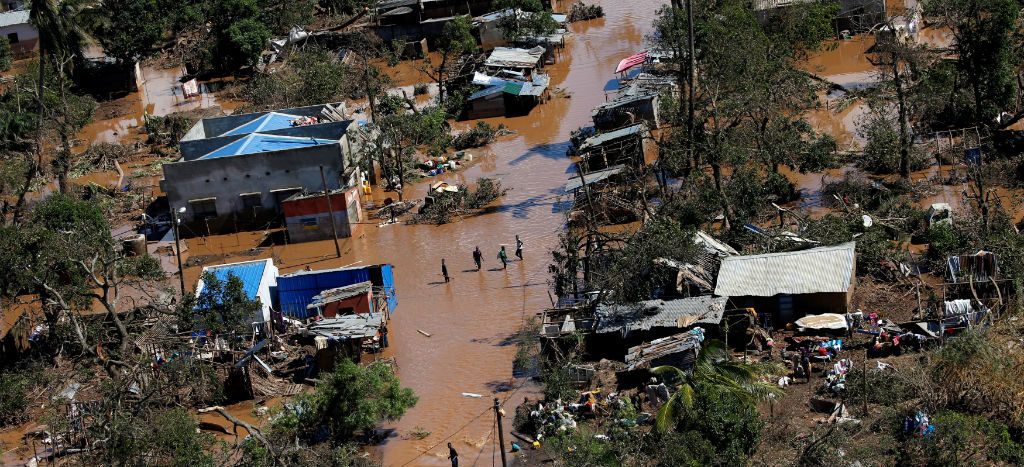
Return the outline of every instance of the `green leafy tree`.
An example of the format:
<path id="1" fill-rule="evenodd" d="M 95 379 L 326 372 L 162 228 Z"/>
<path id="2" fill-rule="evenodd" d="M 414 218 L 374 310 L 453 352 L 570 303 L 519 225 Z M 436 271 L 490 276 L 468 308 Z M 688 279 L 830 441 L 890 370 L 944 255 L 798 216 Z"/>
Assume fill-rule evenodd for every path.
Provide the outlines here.
<path id="1" fill-rule="evenodd" d="M 347 359 L 339 359 L 333 372 L 321 375 L 320 382 L 312 393 L 299 396 L 293 404 L 296 410 L 286 410 L 275 422 L 275 429 L 302 439 L 310 439 L 321 426 L 329 430 L 332 443 L 339 445 L 352 441 L 355 436 L 383 421 L 396 420 L 417 403 L 418 399 L 411 389 L 402 387 L 391 366 L 381 362 L 375 362 L 365 366 L 358 365 Z"/>
<path id="2" fill-rule="evenodd" d="M 219 70 L 234 70 L 247 65 L 255 65 L 271 34 L 270 30 L 262 18 L 260 4 L 257 0 L 221 0 L 213 4 L 208 17 L 212 24 L 213 42 L 209 51 L 208 63 Z"/>
<path id="3" fill-rule="evenodd" d="M 69 66 L 63 60 L 80 55 L 89 35 L 79 22 L 85 15 L 85 4 L 79 0 L 67 0 L 60 2 L 56 0 L 31 0 L 29 19 L 38 32 L 38 41 L 39 59 L 36 101 L 37 111 L 37 149 L 36 172 L 43 168 L 42 133 L 43 123 L 46 113 L 44 83 L 47 82 L 45 72 L 52 56 L 59 57 L 59 61 L 55 63 L 61 66 Z"/>
<path id="4" fill-rule="evenodd" d="M 325 49 L 309 48 L 293 54 L 290 58 L 287 67 L 270 74 L 259 74 L 246 84 L 244 93 L 251 106 L 250 110 L 259 111 L 302 106 L 341 101 L 353 92 L 355 71 L 337 59 L 337 55 Z"/>
<path id="5" fill-rule="evenodd" d="M 98 38 L 108 56 L 115 58 L 126 72 L 138 62 L 152 54 L 154 45 L 162 38 L 165 28 L 165 19 L 160 13 L 156 0 L 105 0 L 102 5 L 107 22 Z M 125 73 L 126 79 L 129 79 L 129 74 Z"/>
<path id="6" fill-rule="evenodd" d="M 195 328 L 208 331 L 215 335 L 245 337 L 251 332 L 251 324 L 262 312 L 262 305 L 258 298 L 251 298 L 246 294 L 242 280 L 233 273 L 229 273 L 226 280 L 222 280 L 210 272 L 205 272 L 201 279 L 203 286 L 198 296 L 188 294 L 179 307 L 179 323 L 187 328 Z M 194 320 L 194 326 L 189 322 Z"/>
<path id="7" fill-rule="evenodd" d="M 661 282 L 663 267 L 655 261 L 662 258 L 683 263 L 693 262 L 697 256 L 697 247 L 693 241 L 694 231 L 684 227 L 676 221 L 663 217 L 656 217 L 648 222 L 635 234 L 629 238 L 624 248 L 610 253 L 610 265 L 606 271 L 597 271 L 593 273 L 600 284 L 599 289 L 616 291 L 609 299 L 619 303 L 630 303 L 650 299 L 656 287 L 666 285 Z M 671 286 L 675 287 L 674 280 Z"/>
<path id="8" fill-rule="evenodd" d="M 766 400 L 779 394 L 779 389 L 772 385 L 759 380 L 760 376 L 768 372 L 772 368 L 735 361 L 729 355 L 728 349 L 718 340 L 705 340 L 692 370 L 688 372 L 672 366 L 661 366 L 651 369 L 652 373 L 663 377 L 676 386 L 668 401 L 657 411 L 655 427 L 662 432 L 668 431 L 681 422 L 690 423 L 699 418 L 694 410 L 701 405 L 697 403 L 699 390 L 712 386 L 744 403 L 751 404 L 758 401 Z M 721 403 L 724 396 L 715 393 L 714 397 Z"/>
<path id="9" fill-rule="evenodd" d="M 695 49 L 693 81 L 689 68 L 689 16 L 678 6 L 663 6 L 655 21 L 655 32 L 650 39 L 653 48 L 674 53 L 681 95 L 694 96 L 669 102 L 667 107 L 685 102 L 694 107 L 694 121 L 685 116 L 687 131 L 673 131 L 661 145 L 660 159 L 664 166 L 686 176 L 708 167 L 727 229 L 740 224 L 767 207 L 768 197 L 757 197 L 752 204 L 734 202 L 726 187 L 732 185 L 750 185 L 744 180 L 731 180 L 723 168 L 732 166 L 734 174 L 754 174 L 760 165 L 777 174 L 781 166 L 810 172 L 835 165 L 834 142 L 831 138 L 817 135 L 800 115 L 816 105 L 815 83 L 795 65 L 804 51 L 820 42 L 823 13 L 813 12 L 800 17 L 816 21 L 803 30 L 800 21 L 791 21 L 787 27 L 776 21 L 767 29 L 761 26 L 746 3 L 739 0 L 718 2 L 695 1 L 692 6 Z M 768 177 L 773 193 L 785 197 L 792 192 L 782 177 Z M 684 111 L 666 112 L 673 123 L 682 123 Z M 735 53 L 735 44 L 743 44 L 744 54 Z"/>
<path id="10" fill-rule="evenodd" d="M 889 174 L 920 169 L 925 165 L 925 156 L 919 149 L 912 146 L 901 135 L 898 113 L 894 114 L 890 106 L 885 103 L 881 103 L 871 107 L 870 111 L 858 124 L 858 131 L 866 141 L 862 152 L 855 162 L 863 169 L 876 174 Z"/>
<path id="11" fill-rule="evenodd" d="M 95 354 L 96 344 L 112 344 L 116 342 L 90 342 L 79 318 L 80 313 L 97 303 L 103 307 L 117 331 L 121 348 L 129 344 L 129 332 L 118 313 L 123 311 L 124 292 L 127 287 L 153 291 L 155 281 L 164 277 L 159 264 L 152 256 L 126 257 L 120 244 L 112 238 L 110 227 L 100 206 L 96 202 L 80 200 L 64 194 L 56 194 L 37 204 L 26 221 L 15 228 L 8 228 L 0 238 L 3 247 L 13 249 L 8 254 L 0 255 L 2 269 L 10 272 L 0 277 L 0 290 L 11 295 L 35 294 L 39 297 L 47 323 L 54 329 L 62 319 L 68 319 L 74 335 L 83 352 Z"/>
<path id="12" fill-rule="evenodd" d="M 558 29 L 558 24 L 546 10 L 541 0 L 499 0 L 496 5 L 498 10 L 509 10 L 507 14 L 502 15 L 497 22 L 498 28 L 501 29 L 506 40 L 517 41 L 528 38 L 544 37 L 553 33 Z"/>
<path id="13" fill-rule="evenodd" d="M 406 172 L 414 168 L 415 162 L 413 156 L 420 150 L 435 154 L 442 152 L 451 140 L 449 125 L 446 112 L 441 107 L 433 106 L 413 112 L 402 109 L 395 113 L 382 116 L 375 121 L 378 132 L 377 143 L 366 146 L 366 150 L 385 152 L 391 154 L 393 166 L 383 165 L 385 176 L 389 178 L 397 178 L 398 184 L 402 187 L 399 191 L 399 200 L 403 198 Z"/>
<path id="14" fill-rule="evenodd" d="M 468 16 L 459 16 L 445 23 L 442 34 L 438 39 L 436 50 L 440 56 L 440 61 L 435 65 L 429 55 L 424 58 L 423 69 L 437 84 L 439 89 L 438 100 L 438 106 L 445 107 L 445 98 L 448 91 L 448 83 L 451 79 L 471 71 L 466 68 L 467 64 L 457 59 L 466 54 L 477 50 L 476 40 L 472 34 L 472 22 Z"/>
<path id="15" fill-rule="evenodd" d="M 952 30 L 954 37 L 954 49 L 957 55 L 956 67 L 961 76 L 957 86 L 969 89 L 973 103 L 971 110 L 974 125 L 981 127 L 991 127 L 996 118 L 1014 98 L 1015 66 L 1019 58 L 1014 54 L 1013 39 L 1021 4 L 1015 0 L 930 0 L 923 3 L 925 16 L 937 19 Z"/>

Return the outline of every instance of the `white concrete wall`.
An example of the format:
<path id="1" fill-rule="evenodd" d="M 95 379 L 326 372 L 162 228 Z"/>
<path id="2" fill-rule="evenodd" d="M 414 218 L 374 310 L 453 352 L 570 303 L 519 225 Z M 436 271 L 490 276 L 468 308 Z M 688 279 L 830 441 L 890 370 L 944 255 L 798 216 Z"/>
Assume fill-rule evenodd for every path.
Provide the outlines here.
<path id="1" fill-rule="evenodd" d="M 18 24 L 0 28 L 0 38 L 6 39 L 9 34 L 14 33 L 18 34 L 19 43 L 12 44 L 12 50 L 16 55 L 23 54 L 36 50 L 38 39 L 38 32 L 31 24 Z"/>

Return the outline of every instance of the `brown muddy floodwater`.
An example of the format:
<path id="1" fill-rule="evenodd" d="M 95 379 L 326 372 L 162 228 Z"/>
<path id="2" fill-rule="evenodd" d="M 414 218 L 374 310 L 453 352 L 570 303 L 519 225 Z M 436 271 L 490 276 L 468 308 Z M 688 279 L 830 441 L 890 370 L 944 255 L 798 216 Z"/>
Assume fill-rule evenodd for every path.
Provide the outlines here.
<path id="1" fill-rule="evenodd" d="M 534 109 L 529 116 L 490 120 L 491 124 L 503 123 L 518 134 L 503 138 L 486 150 L 469 151 L 481 160 L 463 172 L 444 175 L 444 180 L 472 184 L 479 176 L 497 177 L 510 191 L 491 212 L 442 226 L 402 225 L 379 227 L 373 222 L 360 227 L 353 238 L 342 241 L 342 258 L 335 258 L 331 241 L 275 247 L 258 255 L 276 258 L 282 273 L 293 272 L 308 264 L 317 269 L 360 263 L 389 262 L 395 266 L 399 304 L 390 328 L 392 346 L 385 355 L 395 357 L 401 382 L 415 390 L 420 402 L 400 420 L 386 426 L 398 432 L 376 451 L 386 465 L 448 465 L 446 443 L 453 442 L 465 465 L 491 463 L 493 437 L 492 397 L 508 398 L 507 413 L 532 390 L 511 375 L 515 346 L 510 339 L 526 318 L 549 305 L 547 265 L 564 223 L 563 187 L 570 173 L 570 161 L 565 155 L 570 131 L 589 124 L 591 109 L 602 101 L 619 59 L 644 49 L 644 37 L 661 2 L 649 0 L 634 2 L 602 2 L 607 18 L 571 26 L 573 32 L 556 65 L 546 67 L 554 86 L 565 90 L 572 98 L 556 97 Z M 191 255 L 228 254 L 226 261 L 255 258 L 236 254 L 261 242 L 262 232 L 188 240 Z M 525 261 L 512 263 L 503 271 L 495 257 L 501 244 L 513 245 L 517 233 L 525 243 Z M 471 253 L 477 245 L 486 253 L 483 271 L 473 271 Z M 421 198 L 430 179 L 408 187 L 405 196 Z M 440 274 L 440 260 L 445 257 L 453 280 L 446 285 Z M 420 441 L 408 433 L 419 427 L 432 433 Z M 200 271 L 191 267 L 185 275 L 191 285 Z M 463 392 L 482 394 L 482 398 L 462 397 Z"/>

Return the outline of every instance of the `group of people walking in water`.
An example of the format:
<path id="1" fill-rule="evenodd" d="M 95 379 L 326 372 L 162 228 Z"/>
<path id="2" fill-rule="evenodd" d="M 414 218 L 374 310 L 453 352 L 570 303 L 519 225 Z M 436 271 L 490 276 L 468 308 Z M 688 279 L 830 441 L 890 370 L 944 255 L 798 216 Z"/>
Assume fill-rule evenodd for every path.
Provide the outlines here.
<path id="1" fill-rule="evenodd" d="M 496 257 L 502 264 L 502 269 L 507 269 L 509 261 L 505 245 L 501 245 Z M 477 271 L 482 270 L 483 254 L 478 245 L 472 253 L 473 259 Z M 516 242 L 514 255 L 521 261 L 523 260 L 523 246 L 524 244 L 517 234 L 515 237 Z M 441 272 L 445 282 L 450 282 L 450 277 L 444 257 L 441 260 Z"/>

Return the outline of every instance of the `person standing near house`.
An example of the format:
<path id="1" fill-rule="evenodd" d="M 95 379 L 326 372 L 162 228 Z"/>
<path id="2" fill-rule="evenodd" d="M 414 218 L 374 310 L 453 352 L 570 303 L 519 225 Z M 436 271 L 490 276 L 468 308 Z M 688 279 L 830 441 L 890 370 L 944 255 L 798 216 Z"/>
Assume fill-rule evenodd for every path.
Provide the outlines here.
<path id="1" fill-rule="evenodd" d="M 501 262 L 503 266 L 503 269 L 507 269 L 507 265 L 508 259 L 505 247 L 506 246 L 502 245 L 498 254 L 498 258 Z"/>
<path id="2" fill-rule="evenodd" d="M 458 467 L 459 463 L 458 458 L 458 454 L 451 443 L 449 441 L 448 446 L 449 450 L 449 454 L 448 458 L 451 462 L 452 467 Z"/>
<path id="3" fill-rule="evenodd" d="M 516 246 L 515 255 L 521 262 L 523 259 L 523 246 L 524 244 L 519 237 L 519 235 L 515 235 L 516 241 Z"/>
<path id="4" fill-rule="evenodd" d="M 480 271 L 482 267 L 482 253 L 478 246 L 477 246 L 473 252 L 473 259 L 476 265 L 477 271 Z"/>
<path id="5" fill-rule="evenodd" d="M 379 329 L 381 340 L 381 345 L 383 349 L 389 347 L 388 336 L 388 330 L 386 324 L 382 323 Z"/>
<path id="6" fill-rule="evenodd" d="M 445 262 L 445 261 L 442 257 L 441 264 L 441 271 L 444 278 L 445 283 L 449 283 L 450 279 L 447 268 Z"/>

